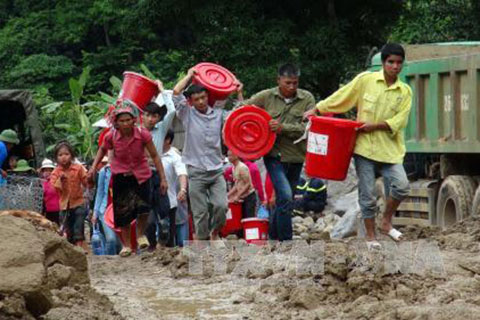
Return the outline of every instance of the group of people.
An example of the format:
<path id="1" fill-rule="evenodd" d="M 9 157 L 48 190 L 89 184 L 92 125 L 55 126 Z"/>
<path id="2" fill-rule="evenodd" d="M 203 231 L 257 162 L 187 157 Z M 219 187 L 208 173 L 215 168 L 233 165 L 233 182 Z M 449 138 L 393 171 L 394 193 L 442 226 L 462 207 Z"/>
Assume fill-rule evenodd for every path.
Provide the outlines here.
<path id="1" fill-rule="evenodd" d="M 229 203 L 242 203 L 242 217 L 254 217 L 260 204 L 268 204 L 264 196 L 258 201 L 264 187 L 259 185 L 253 162 L 243 161 L 229 149 L 227 158 L 233 167 L 225 173 L 222 146 L 222 129 L 228 112 L 224 108 L 213 107 L 208 104 L 209 92 L 204 86 L 190 83 L 196 72 L 192 67 L 175 86 L 172 94 L 165 91 L 161 82 L 157 81 L 159 96 L 144 108 L 140 125 L 137 106 L 130 100 L 119 101 L 111 116 L 112 129 L 106 134 L 89 171 L 74 161 L 75 152 L 67 142 L 60 142 L 55 149 L 56 167 L 42 166 L 43 170 L 54 170 L 43 175 L 59 194 L 60 221 L 64 221 L 70 241 L 82 246 L 85 200 L 83 188 L 96 185 L 96 196 L 92 221 L 101 223 L 108 239 L 113 239 L 107 252 L 128 256 L 138 248 L 154 250 L 161 239 L 167 246 L 182 245 L 189 237 L 189 211 L 193 220 L 193 240 L 217 240 L 225 222 Z M 362 122 L 355 148 L 354 160 L 359 180 L 359 201 L 367 232 L 367 243 L 370 248 L 377 248 L 381 245 L 376 241 L 374 216 L 376 208 L 374 189 L 376 174 L 383 175 L 388 197 L 381 230 L 397 241 L 401 239 L 401 233 L 391 226 L 392 216 L 400 203 L 408 195 L 409 184 L 402 165 L 405 149 L 402 129 L 406 126 L 412 98 L 411 89 L 398 78 L 406 55 L 403 48 L 397 44 L 387 44 L 381 49 L 382 69 L 377 72 L 364 72 L 329 97 L 316 104 L 314 97 L 310 92 L 299 88 L 300 71 L 294 64 L 285 64 L 278 69 L 277 86 L 260 92 L 245 100 L 243 94 L 243 85 L 239 82 L 237 90 L 237 108 L 243 105 L 255 105 L 266 110 L 272 117 L 268 127 L 277 134 L 274 147 L 262 158 L 276 197 L 269 216 L 269 239 L 283 241 L 292 239 L 292 215 L 294 200 L 306 152 L 306 141 L 297 141 L 304 135 L 308 118 L 319 113 L 343 113 L 357 106 L 357 120 Z M 170 128 L 175 116 L 181 121 L 185 130 L 185 139 L 182 152 L 172 146 L 174 135 Z M 113 226 L 105 223 L 109 202 L 113 211 Z M 162 239 L 163 221 L 168 221 L 167 239 Z M 228 191 L 227 182 L 230 178 L 232 183 Z M 323 184 L 319 184 L 317 190 L 323 190 Z"/>

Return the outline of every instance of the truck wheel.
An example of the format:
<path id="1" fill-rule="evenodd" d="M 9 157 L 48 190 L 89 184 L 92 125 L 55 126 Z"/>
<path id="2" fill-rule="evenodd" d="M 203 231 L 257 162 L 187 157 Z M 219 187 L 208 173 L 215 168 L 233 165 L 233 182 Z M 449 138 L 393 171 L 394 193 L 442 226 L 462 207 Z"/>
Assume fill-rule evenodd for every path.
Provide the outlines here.
<path id="1" fill-rule="evenodd" d="M 437 220 L 440 227 L 445 228 L 465 218 L 471 214 L 471 208 L 476 186 L 476 182 L 471 176 L 450 175 L 444 180 L 439 190 L 437 202 Z"/>
<path id="2" fill-rule="evenodd" d="M 383 213 L 385 210 L 386 202 L 386 198 L 384 184 L 383 179 L 384 178 L 381 177 L 377 178 L 375 184 L 376 202 L 377 206 L 376 219 L 376 225 L 380 227 L 382 222 Z"/>
<path id="3" fill-rule="evenodd" d="M 474 216 L 480 217 L 480 186 L 478 186 L 475 193 L 473 200 L 472 209 L 471 215 Z"/>

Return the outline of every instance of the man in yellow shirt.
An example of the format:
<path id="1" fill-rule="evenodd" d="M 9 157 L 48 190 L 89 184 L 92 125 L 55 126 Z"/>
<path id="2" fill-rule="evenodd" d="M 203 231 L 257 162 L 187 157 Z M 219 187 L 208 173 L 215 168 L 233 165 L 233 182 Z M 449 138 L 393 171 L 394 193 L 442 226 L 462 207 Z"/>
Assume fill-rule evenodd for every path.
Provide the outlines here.
<path id="1" fill-rule="evenodd" d="M 412 94 L 410 87 L 398 78 L 403 66 L 405 55 L 403 47 L 398 44 L 390 43 L 382 47 L 381 56 L 383 69 L 377 72 L 365 72 L 358 75 L 349 83 L 324 100 L 320 101 L 314 110 L 305 113 L 304 118 L 315 114 L 317 110 L 321 113 L 331 112 L 338 113 L 343 113 L 357 106 L 357 120 L 364 123 L 360 128 L 354 151 L 354 159 L 359 182 L 359 202 L 367 233 L 367 245 L 371 248 L 379 248 L 380 244 L 375 239 L 375 213 L 376 209 L 375 184 L 375 173 L 379 172 L 383 176 L 387 198 L 387 202 L 381 227 L 382 231 L 396 241 L 401 239 L 402 234 L 391 226 L 392 217 L 402 200 L 408 195 L 409 189 L 408 179 L 402 164 L 405 153 L 404 135 L 403 130 L 406 126 L 411 106 Z"/>

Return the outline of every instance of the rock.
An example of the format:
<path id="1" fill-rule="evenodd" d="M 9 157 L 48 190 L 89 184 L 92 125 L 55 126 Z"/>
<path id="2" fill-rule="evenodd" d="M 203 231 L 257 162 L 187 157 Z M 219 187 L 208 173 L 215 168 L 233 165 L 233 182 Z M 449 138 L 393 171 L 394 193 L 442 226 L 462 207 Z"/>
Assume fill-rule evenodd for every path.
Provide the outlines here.
<path id="1" fill-rule="evenodd" d="M 308 229 L 305 225 L 297 224 L 295 225 L 294 226 L 294 230 L 298 233 L 302 233 L 308 231 Z"/>
<path id="2" fill-rule="evenodd" d="M 301 236 L 295 235 L 293 237 L 292 235 L 292 240 L 300 240 L 303 238 Z"/>
<path id="3" fill-rule="evenodd" d="M 323 217 L 318 219 L 314 226 L 314 230 L 317 232 L 323 232 L 324 228 L 325 230 L 326 225 L 324 221 L 324 219 Z"/>
<path id="4" fill-rule="evenodd" d="M 312 217 L 307 217 L 303 220 L 303 224 L 307 227 L 309 228 L 313 226 L 314 226 L 315 222 Z"/>
<path id="5" fill-rule="evenodd" d="M 82 250 L 72 245 L 59 236 L 48 227 L 44 228 L 38 223 L 38 219 L 32 219 L 38 214 L 34 213 L 23 216 L 8 214 L 0 214 L 0 270 L 0 298 L 2 302 L 0 309 L 0 319 L 9 319 L 13 315 L 18 318 L 25 319 L 50 319 L 46 315 L 56 308 L 62 307 L 68 303 L 62 297 L 56 296 L 57 290 L 75 286 L 87 288 L 83 292 L 92 291 L 88 273 L 88 265 L 86 257 Z M 81 316 L 70 317 L 67 313 L 63 313 L 63 318 L 76 319 L 92 319 L 96 318 L 109 319 L 122 319 L 118 317 L 102 316 L 106 312 L 113 311 L 113 306 L 109 300 L 100 301 L 98 292 L 95 301 L 89 300 L 82 294 L 72 289 L 75 293 L 78 300 L 75 303 L 79 310 L 84 310 Z M 89 306 L 85 312 L 85 305 Z M 69 302 L 71 297 L 66 298 Z"/>
<path id="6" fill-rule="evenodd" d="M 292 218 L 292 223 L 295 224 L 302 224 L 304 223 L 304 219 L 303 218 L 299 216 L 296 216 Z"/>
<path id="7" fill-rule="evenodd" d="M 303 233 L 301 233 L 300 236 L 302 239 L 306 239 L 305 240 L 309 238 L 309 234 L 305 232 Z"/>

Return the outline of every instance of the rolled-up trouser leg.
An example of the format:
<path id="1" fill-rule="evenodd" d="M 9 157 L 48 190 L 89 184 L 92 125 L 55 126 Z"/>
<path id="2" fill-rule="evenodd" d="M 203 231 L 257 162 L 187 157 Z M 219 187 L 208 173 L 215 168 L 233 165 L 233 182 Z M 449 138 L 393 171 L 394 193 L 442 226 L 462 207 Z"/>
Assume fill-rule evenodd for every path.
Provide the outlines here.
<path id="1" fill-rule="evenodd" d="M 354 158 L 356 171 L 358 179 L 358 186 L 359 204 L 362 214 L 362 219 L 374 218 L 376 211 L 375 183 L 375 167 L 376 163 L 374 161 L 355 154 Z"/>

